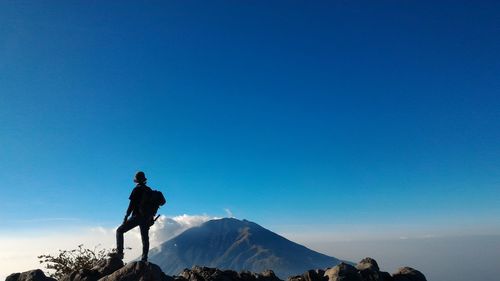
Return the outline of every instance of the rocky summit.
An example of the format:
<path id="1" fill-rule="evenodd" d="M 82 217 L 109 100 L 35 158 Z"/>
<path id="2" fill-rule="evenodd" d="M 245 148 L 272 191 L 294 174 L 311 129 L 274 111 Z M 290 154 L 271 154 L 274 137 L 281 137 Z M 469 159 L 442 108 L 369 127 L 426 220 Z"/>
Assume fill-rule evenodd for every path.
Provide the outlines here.
<path id="1" fill-rule="evenodd" d="M 173 276 L 169 276 L 164 273 L 159 266 L 153 263 L 140 261 L 123 264 L 121 260 L 114 258 L 110 258 L 95 266 L 93 269 L 85 271 L 76 271 L 62 278 L 59 281 L 283 281 L 270 269 L 257 273 L 244 270 L 239 272 L 232 270 L 222 270 L 215 268 L 195 266 L 190 269 L 185 269 Z M 330 268 L 309 270 L 302 274 L 288 277 L 285 281 L 426 281 L 425 276 L 417 270 L 409 267 L 403 267 L 398 270 L 392 275 L 379 269 L 377 262 L 371 258 L 365 258 L 359 262 L 356 266 L 343 262 Z M 5 281 L 56 281 L 58 280 L 48 277 L 39 269 L 20 273 L 15 273 L 8 276 Z"/>

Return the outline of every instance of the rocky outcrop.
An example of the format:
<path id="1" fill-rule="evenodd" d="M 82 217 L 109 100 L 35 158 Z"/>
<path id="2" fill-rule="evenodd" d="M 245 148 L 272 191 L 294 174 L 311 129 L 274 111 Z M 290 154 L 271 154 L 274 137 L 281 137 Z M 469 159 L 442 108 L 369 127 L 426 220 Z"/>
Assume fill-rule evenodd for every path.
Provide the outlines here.
<path id="1" fill-rule="evenodd" d="M 174 281 L 174 278 L 169 276 L 165 275 L 160 268 L 160 267 L 152 263 L 139 261 L 140 262 L 132 262 L 117 270 L 111 274 L 103 277 L 98 281 Z"/>
<path id="2" fill-rule="evenodd" d="M 355 266 L 343 262 L 336 266 L 329 268 L 324 271 L 320 270 L 310 270 L 301 275 L 293 276 L 288 278 L 288 281 L 426 281 L 425 276 L 417 270 L 407 267 L 401 268 L 391 276 L 388 272 L 381 271 L 377 263 L 374 259 L 368 257 L 363 259 Z"/>
<path id="3" fill-rule="evenodd" d="M 117 258 L 112 257 L 101 262 L 90 270 L 84 270 L 76 271 L 64 277 L 60 281 L 283 281 L 271 270 L 266 270 L 260 273 L 253 273 L 249 271 L 245 271 L 238 272 L 231 270 L 222 270 L 215 268 L 195 266 L 190 269 L 185 269 L 177 276 L 169 276 L 164 273 L 159 266 L 149 262 L 131 262 L 124 266 L 123 262 Z M 324 269 L 309 270 L 300 275 L 292 276 L 287 279 L 287 281 L 426 281 L 425 276 L 417 270 L 409 267 L 404 267 L 399 269 L 392 276 L 388 273 L 380 270 L 376 261 L 371 258 L 363 258 L 356 266 L 343 262 L 333 267 Z M 12 274 L 7 277 L 6 281 L 56 281 L 55 279 L 45 276 L 43 272 L 39 269 L 26 272 Z"/>
<path id="4" fill-rule="evenodd" d="M 401 267 L 403 268 L 399 268 L 397 272 L 393 274 L 393 281 L 426 281 L 426 279 L 424 275 L 419 271 L 410 267 Z"/>
<path id="5" fill-rule="evenodd" d="M 221 270 L 214 268 L 202 267 L 196 266 L 191 269 L 184 269 L 177 278 L 177 280 L 182 279 L 185 281 L 283 281 L 277 277 L 272 270 L 267 270 L 261 273 L 254 273 L 247 271 L 242 271 L 239 273 L 235 271 L 231 270 Z"/>
<path id="6" fill-rule="evenodd" d="M 327 280 L 330 281 L 363 281 L 357 269 L 353 266 L 349 264 L 343 262 L 338 265 L 325 271 L 324 276 L 328 278 Z"/>
<path id="7" fill-rule="evenodd" d="M 329 278 L 324 275 L 325 271 L 321 269 L 316 269 L 318 270 L 310 270 L 301 275 L 293 276 L 288 278 L 288 281 L 327 281 L 328 279 Z"/>
<path id="8" fill-rule="evenodd" d="M 5 280 L 6 281 L 55 281 L 57 280 L 50 277 L 45 276 L 45 275 L 42 270 L 38 269 L 35 270 L 33 270 L 20 273 L 14 273 L 8 276 Z"/>
<path id="9" fill-rule="evenodd" d="M 359 270 L 364 270 L 379 271 L 379 267 L 377 263 L 373 258 L 367 257 L 363 259 L 356 265 L 356 268 Z"/>
<path id="10" fill-rule="evenodd" d="M 97 274 L 101 277 L 112 274 L 112 273 L 121 268 L 125 265 L 124 264 L 122 260 L 116 257 L 113 257 L 102 261 L 92 268 L 93 271 L 97 272 Z"/>
<path id="11" fill-rule="evenodd" d="M 90 270 L 84 269 L 77 271 L 73 272 L 70 274 L 65 276 L 58 281 L 96 281 L 101 278 L 111 274 L 125 265 L 122 260 L 116 257 L 112 257 L 107 259 L 100 262 Z"/>
<path id="12" fill-rule="evenodd" d="M 368 257 L 363 259 L 356 265 L 356 268 L 361 276 L 362 280 L 367 281 L 388 281 L 392 280 L 392 279 L 391 275 L 387 272 L 380 271 L 377 262 L 373 259 Z"/>

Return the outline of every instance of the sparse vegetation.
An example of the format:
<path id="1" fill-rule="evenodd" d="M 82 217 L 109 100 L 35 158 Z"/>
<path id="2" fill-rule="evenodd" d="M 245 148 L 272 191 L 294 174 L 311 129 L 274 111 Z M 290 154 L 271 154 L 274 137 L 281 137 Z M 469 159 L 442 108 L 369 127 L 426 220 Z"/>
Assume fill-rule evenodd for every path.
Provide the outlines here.
<path id="1" fill-rule="evenodd" d="M 49 270 L 49 276 L 58 279 L 74 271 L 82 269 L 90 269 L 102 260 L 106 259 L 107 255 L 111 253 L 116 249 L 99 249 L 99 245 L 91 249 L 85 248 L 83 244 L 79 244 L 76 249 L 68 250 L 60 250 L 57 255 L 46 254 L 38 256 L 39 262 L 45 265 L 45 268 Z"/>

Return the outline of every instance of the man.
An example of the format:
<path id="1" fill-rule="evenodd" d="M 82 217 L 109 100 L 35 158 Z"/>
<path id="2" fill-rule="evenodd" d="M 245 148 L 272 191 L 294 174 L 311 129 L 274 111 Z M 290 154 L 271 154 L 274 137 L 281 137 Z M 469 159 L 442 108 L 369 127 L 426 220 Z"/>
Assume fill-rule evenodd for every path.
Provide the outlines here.
<path id="1" fill-rule="evenodd" d="M 142 261 L 147 261 L 149 248 L 149 229 L 154 219 L 148 215 L 142 214 L 140 206 L 143 195 L 147 192 L 152 192 L 151 188 L 146 185 L 147 178 L 145 176 L 144 172 L 140 171 L 135 174 L 134 182 L 138 185 L 133 190 L 129 198 L 130 202 L 125 215 L 123 223 L 116 231 L 117 249 L 117 256 L 121 259 L 123 259 L 124 238 L 124 233 L 132 229 L 137 226 L 139 226 L 141 235 L 143 249 L 142 250 Z M 128 218 L 132 214 L 129 220 Z"/>

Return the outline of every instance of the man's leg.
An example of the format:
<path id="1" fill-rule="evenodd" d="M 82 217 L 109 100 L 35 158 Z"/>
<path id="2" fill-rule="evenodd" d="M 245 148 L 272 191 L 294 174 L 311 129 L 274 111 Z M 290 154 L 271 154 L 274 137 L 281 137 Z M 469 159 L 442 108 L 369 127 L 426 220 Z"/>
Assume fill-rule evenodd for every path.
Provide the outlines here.
<path id="1" fill-rule="evenodd" d="M 131 217 L 130 219 L 125 222 L 117 229 L 116 233 L 117 253 L 119 257 L 123 258 L 124 240 L 124 233 L 137 226 L 140 224 L 140 219 L 139 221 L 137 217 Z"/>
<path id="2" fill-rule="evenodd" d="M 142 261 L 147 261 L 148 257 L 149 245 L 149 229 L 150 227 L 149 222 L 145 221 L 140 224 L 140 228 L 142 243 L 143 247 L 142 256 Z"/>

